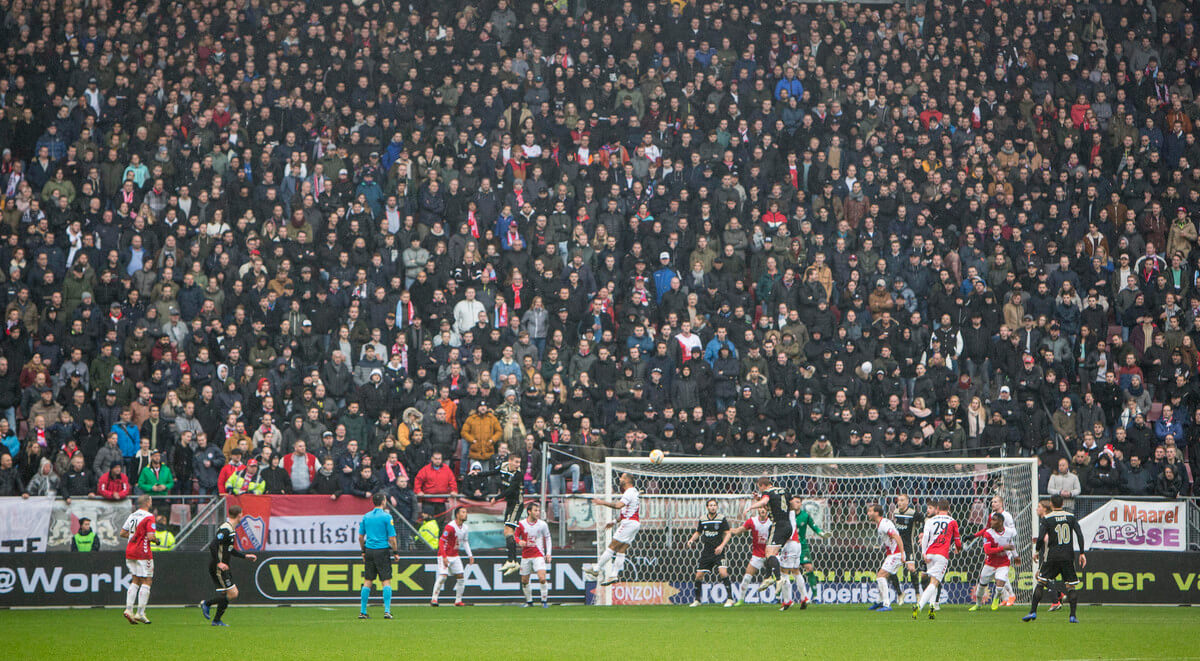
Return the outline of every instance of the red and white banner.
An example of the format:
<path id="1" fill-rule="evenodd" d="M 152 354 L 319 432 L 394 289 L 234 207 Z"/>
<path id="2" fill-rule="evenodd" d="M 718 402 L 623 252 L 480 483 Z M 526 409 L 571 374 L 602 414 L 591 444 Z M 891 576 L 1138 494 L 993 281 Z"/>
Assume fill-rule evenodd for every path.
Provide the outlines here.
<path id="1" fill-rule="evenodd" d="M 1183 501 L 1139 501 L 1111 500 L 1079 521 L 1087 550 L 1098 549 L 1165 551 L 1179 552 L 1187 550 L 1187 503 Z"/>
<path id="2" fill-rule="evenodd" d="M 314 551 L 358 550 L 358 525 L 363 515 L 373 507 L 369 500 L 350 496 L 341 496 L 334 500 L 326 496 L 310 495 L 289 495 L 283 496 L 244 495 L 240 496 L 227 496 L 228 503 L 242 505 L 243 518 L 238 530 L 238 547 L 244 551 L 269 551 L 304 550 Z"/>

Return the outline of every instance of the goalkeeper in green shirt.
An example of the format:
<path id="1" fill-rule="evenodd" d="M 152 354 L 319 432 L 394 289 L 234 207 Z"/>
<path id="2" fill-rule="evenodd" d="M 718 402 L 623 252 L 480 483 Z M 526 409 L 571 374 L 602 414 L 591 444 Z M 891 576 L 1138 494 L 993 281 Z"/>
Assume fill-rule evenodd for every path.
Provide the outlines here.
<path id="1" fill-rule="evenodd" d="M 799 592 L 800 609 L 806 608 L 811 599 L 816 582 L 808 535 L 810 530 L 824 539 L 830 536 L 818 526 L 803 505 L 803 499 L 797 495 L 793 495 L 788 502 L 793 521 L 793 533 L 791 539 L 782 549 L 780 564 L 786 581 L 795 581 Z M 792 605 L 790 585 L 785 586 L 781 610 L 786 610 Z M 804 580 L 799 580 L 800 570 L 803 570 Z"/>

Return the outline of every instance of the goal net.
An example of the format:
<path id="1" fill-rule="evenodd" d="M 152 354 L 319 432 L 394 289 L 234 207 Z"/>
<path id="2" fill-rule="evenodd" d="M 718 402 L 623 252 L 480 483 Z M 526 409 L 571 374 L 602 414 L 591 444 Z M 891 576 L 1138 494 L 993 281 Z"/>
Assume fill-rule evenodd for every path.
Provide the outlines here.
<path id="1" fill-rule="evenodd" d="M 595 491 L 609 501 L 620 497 L 619 474 L 629 472 L 640 493 L 640 531 L 627 553 L 626 565 L 617 584 L 595 588 L 593 603 L 600 605 L 690 603 L 694 597 L 693 578 L 701 550 L 684 546 L 704 512 L 706 500 L 715 499 L 733 529 L 748 519 L 742 512 L 755 496 L 757 478 L 765 474 L 790 493 L 801 495 L 816 524 L 832 536 L 810 538 L 816 578 L 815 603 L 871 603 L 878 599 L 875 576 L 884 556 L 875 528 L 867 519 L 867 506 L 879 503 L 892 518 L 896 496 L 907 493 L 919 513 L 936 500 L 947 499 L 963 536 L 964 551 L 951 556 L 941 596 L 942 603 L 967 603 L 983 563 L 982 540 L 972 536 L 987 525 L 993 496 L 999 495 L 1014 520 L 1019 564 L 1009 571 L 1019 600 L 1027 600 L 1034 586 L 1032 539 L 1036 532 L 1036 461 L 1032 459 L 793 459 L 671 458 L 654 465 L 644 457 L 612 458 L 592 466 Z M 739 583 L 751 555 L 749 534 L 733 537 L 725 554 L 734 594 L 730 596 L 720 581 L 708 580 L 698 598 L 703 604 L 741 598 Z M 617 511 L 597 506 L 597 556 L 609 545 Z M 745 595 L 747 603 L 776 601 L 775 587 Z M 915 603 L 917 597 L 906 571 L 900 577 L 904 603 Z"/>

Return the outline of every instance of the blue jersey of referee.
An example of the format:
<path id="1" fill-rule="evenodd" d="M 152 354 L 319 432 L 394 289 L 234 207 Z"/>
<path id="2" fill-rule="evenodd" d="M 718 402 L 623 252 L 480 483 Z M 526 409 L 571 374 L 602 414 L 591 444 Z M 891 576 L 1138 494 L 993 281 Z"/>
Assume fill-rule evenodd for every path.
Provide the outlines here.
<path id="1" fill-rule="evenodd" d="M 376 508 L 365 514 L 360 523 L 359 534 L 365 537 L 365 548 L 369 550 L 389 549 L 389 538 L 395 537 L 396 533 L 392 517 L 389 513 L 380 508 Z"/>

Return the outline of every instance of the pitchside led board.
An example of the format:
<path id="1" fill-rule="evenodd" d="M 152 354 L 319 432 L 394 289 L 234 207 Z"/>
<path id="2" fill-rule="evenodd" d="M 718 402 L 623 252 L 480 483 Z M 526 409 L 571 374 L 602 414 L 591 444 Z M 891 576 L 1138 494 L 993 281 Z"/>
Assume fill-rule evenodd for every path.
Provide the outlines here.
<path id="1" fill-rule="evenodd" d="M 0 564 L 0 608 L 44 606 L 123 606 L 130 579 L 122 552 L 78 553 L 47 553 L 6 554 Z M 233 563 L 233 575 L 240 589 L 239 603 L 342 606 L 358 603 L 362 571 L 361 556 L 342 554 L 264 554 L 256 565 L 236 558 Z M 1082 574 L 1084 603 L 1200 604 L 1200 553 L 1153 553 L 1122 551 L 1099 551 L 1089 554 L 1088 570 Z M 578 604 L 593 602 L 597 588 L 613 590 L 613 604 L 683 604 L 692 601 L 689 577 L 679 577 L 669 582 L 629 582 L 601 588 L 583 578 L 583 565 L 594 560 L 590 557 L 560 556 L 551 564 L 551 598 L 555 603 Z M 209 557 L 207 553 L 157 553 L 154 596 L 155 605 L 190 605 L 211 595 L 211 583 L 205 571 Z M 516 577 L 505 577 L 500 569 L 505 558 L 491 555 L 476 557 L 478 564 L 468 571 L 465 599 L 470 603 L 516 604 L 523 600 Z M 401 555 L 392 583 L 398 603 L 427 604 L 434 579 L 435 558 L 431 555 Z M 818 603 L 864 603 L 873 600 L 873 576 L 824 574 L 817 591 Z M 946 600 L 951 603 L 964 602 L 969 586 L 967 577 L 949 577 Z M 723 586 L 707 586 L 700 600 L 712 604 L 724 599 Z M 749 603 L 771 602 L 777 599 L 772 588 L 760 597 L 750 597 Z M 1025 570 L 1019 580 L 1031 580 Z"/>

